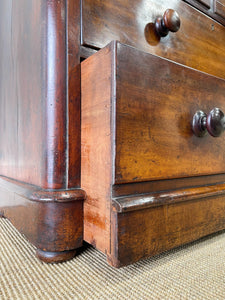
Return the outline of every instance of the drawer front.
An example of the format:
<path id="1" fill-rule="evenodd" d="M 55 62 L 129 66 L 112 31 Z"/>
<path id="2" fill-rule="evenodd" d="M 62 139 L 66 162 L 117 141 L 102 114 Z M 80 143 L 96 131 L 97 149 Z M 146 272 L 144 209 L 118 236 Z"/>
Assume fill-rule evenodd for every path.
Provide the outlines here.
<path id="1" fill-rule="evenodd" d="M 97 0 L 82 0 L 82 44 L 88 46 L 96 48 L 102 48 L 113 40 L 117 40 L 121 42 L 135 47 L 141 50 L 164 57 L 199 70 L 224 78 L 225 74 L 224 64 L 225 58 L 225 31 L 224 27 L 203 14 L 184 2 L 176 0 L 164 1 L 123 0 L 118 0 L 114 1 L 110 0 L 101 1 Z M 162 16 L 166 9 L 169 8 L 176 10 L 180 16 L 181 22 L 181 26 L 179 31 L 175 33 L 169 33 L 169 35 L 159 40 L 155 34 L 154 29 L 154 23 L 157 17 Z"/>
<path id="2" fill-rule="evenodd" d="M 214 107 L 218 107 L 225 111 L 225 81 L 198 71 L 188 68 L 118 43 L 115 52 L 116 60 L 115 64 L 116 80 L 112 80 L 113 90 L 116 88 L 115 138 L 116 142 L 115 149 L 115 183 L 122 183 L 194 176 L 225 173 L 225 134 L 215 139 L 209 135 L 200 138 L 195 136 L 192 131 L 192 118 L 197 110 L 202 110 L 208 114 Z"/>

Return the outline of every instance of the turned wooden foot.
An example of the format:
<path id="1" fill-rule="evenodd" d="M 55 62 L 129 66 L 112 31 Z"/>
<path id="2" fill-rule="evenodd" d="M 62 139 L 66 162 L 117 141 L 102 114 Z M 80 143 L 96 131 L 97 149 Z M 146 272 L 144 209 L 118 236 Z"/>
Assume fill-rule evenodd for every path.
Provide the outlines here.
<path id="1" fill-rule="evenodd" d="M 65 261 L 74 257 L 77 249 L 81 248 L 83 244 L 83 200 L 86 194 L 81 189 L 59 190 L 47 190 L 10 179 L 0 177 L 0 215 L 10 220 L 13 225 L 37 248 L 37 257 L 43 261 L 49 263 L 55 263 Z"/>
<path id="2" fill-rule="evenodd" d="M 40 249 L 37 249 L 36 252 L 36 256 L 42 261 L 46 263 L 58 263 L 66 261 L 71 259 L 76 255 L 77 251 L 76 249 L 67 251 L 57 252 L 52 252 L 44 251 Z"/>

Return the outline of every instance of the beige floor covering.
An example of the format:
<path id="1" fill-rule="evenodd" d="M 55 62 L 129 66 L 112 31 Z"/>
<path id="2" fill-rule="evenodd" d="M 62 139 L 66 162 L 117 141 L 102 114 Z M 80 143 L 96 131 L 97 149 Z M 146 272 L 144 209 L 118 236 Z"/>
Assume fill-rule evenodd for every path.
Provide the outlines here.
<path id="1" fill-rule="evenodd" d="M 206 238 L 191 244 L 163 254 L 154 258 L 148 259 L 120 269 L 115 269 L 107 265 L 105 256 L 91 247 L 69 262 L 55 265 L 47 265 L 37 260 L 34 254 L 35 250 L 17 230 L 6 219 L 0 219 L 0 299 L 99 299 L 225 299 L 225 232 Z"/>

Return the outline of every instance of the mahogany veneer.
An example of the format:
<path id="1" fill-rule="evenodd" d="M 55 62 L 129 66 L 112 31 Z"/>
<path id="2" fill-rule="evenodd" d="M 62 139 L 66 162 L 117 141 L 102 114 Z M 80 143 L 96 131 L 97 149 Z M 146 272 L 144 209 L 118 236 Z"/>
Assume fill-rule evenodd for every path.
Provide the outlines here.
<path id="1" fill-rule="evenodd" d="M 73 257 L 84 239 L 106 253 L 110 263 L 118 267 L 196 239 L 224 228 L 224 209 L 225 174 L 223 149 L 225 145 L 223 135 L 216 139 L 209 136 L 202 138 L 195 137 L 191 127 L 193 115 L 200 109 L 207 114 L 215 107 L 225 111 L 224 100 L 225 56 L 224 1 L 192 0 L 188 1 L 98 0 L 1 0 L 0 5 L 0 42 L 2 46 L 0 56 L 0 216 L 8 218 L 37 248 L 37 256 L 45 262 L 59 262 Z M 212 132 L 223 132 L 223 120 L 214 120 L 213 124 L 219 124 L 219 131 L 212 128 Z M 193 7 L 197 7 L 220 22 L 218 23 Z M 201 131 L 209 128 L 198 123 L 196 129 Z"/>
<path id="2" fill-rule="evenodd" d="M 52 262 L 58 262 L 66 260 L 72 257 L 76 254 L 76 249 L 82 246 L 83 238 L 83 200 L 86 194 L 81 189 L 59 190 L 49 190 L 1 177 L 0 182 L 1 208 L 1 214 L 11 220 L 12 224 L 16 226 L 37 248 L 37 254 L 43 261 Z"/>
<path id="3" fill-rule="evenodd" d="M 220 77 L 225 78 L 225 71 L 224 67 L 225 55 L 224 49 L 225 39 L 225 35 L 224 26 L 214 21 L 194 8 L 180 0 L 172 0 L 168 1 L 160 0 L 156 1 L 152 0 L 145 1 L 141 0 L 116 0 L 118 1 L 104 0 L 99 6 L 99 0 L 82 0 L 82 14 L 83 18 L 82 25 L 82 44 L 97 49 L 104 47 L 113 40 L 117 40 L 122 43 L 127 44 L 144 51 L 164 57 L 188 66 Z M 161 39 L 155 34 L 154 23 L 158 17 L 162 17 L 164 13 L 168 8 L 173 9 L 178 13 L 181 21 L 181 25 L 179 31 L 175 33 L 169 33 L 169 35 Z"/>
<path id="4" fill-rule="evenodd" d="M 82 200 L 86 194 L 80 190 L 80 70 L 79 66 L 80 58 L 80 24 L 80 2 L 72 0 L 62 0 L 58 1 L 42 0 L 2 0 L 0 4 L 0 41 L 1 45 L 0 76 L 0 159 L 0 214 L 10 219 L 14 225 L 18 228 L 39 248 L 37 255 L 46 261 L 53 262 L 69 259 L 75 253 L 75 249 L 82 246 L 83 236 L 83 209 Z M 22 195 L 17 193 L 17 187 L 24 184 Z M 33 189 L 38 191 L 32 199 L 28 195 Z M 47 201 L 41 197 L 45 194 L 49 197 Z M 13 181 L 13 185 L 9 184 L 9 180 Z M 64 201 L 60 203 L 60 196 Z"/>
<path id="5" fill-rule="evenodd" d="M 225 227 L 224 218 L 225 207 L 224 196 L 225 163 L 223 154 L 224 138 L 214 138 L 210 136 L 202 138 L 196 137 L 192 130 L 192 118 L 196 110 L 203 108 L 208 111 L 213 106 L 218 105 L 224 109 L 224 98 L 225 80 L 188 68 L 117 42 L 113 42 L 108 46 L 81 63 L 82 119 L 81 185 L 88 194 L 84 206 L 84 239 L 102 251 L 107 253 L 108 259 L 111 264 L 118 267 L 182 244 Z M 184 180 L 176 190 L 171 182 L 170 191 L 165 183 L 169 178 Z M 139 181 L 139 190 L 146 181 L 150 182 L 144 193 L 137 189 L 134 194 L 133 184 Z M 158 182 L 158 192 L 149 193 L 154 181 Z M 221 173 L 213 185 L 211 177 L 207 175 Z M 198 175 L 205 175 L 199 180 Z M 124 186 L 128 186 L 124 194 Z M 190 183 L 188 176 L 192 176 Z"/>

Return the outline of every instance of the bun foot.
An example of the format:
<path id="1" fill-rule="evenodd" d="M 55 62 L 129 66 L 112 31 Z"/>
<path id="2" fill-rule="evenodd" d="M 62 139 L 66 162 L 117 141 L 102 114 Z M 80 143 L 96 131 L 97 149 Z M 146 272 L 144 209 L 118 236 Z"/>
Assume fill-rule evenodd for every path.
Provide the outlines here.
<path id="1" fill-rule="evenodd" d="M 44 251 L 40 249 L 37 249 L 36 252 L 36 256 L 42 261 L 46 263 L 58 263 L 66 261 L 72 259 L 76 255 L 77 251 L 76 249 L 72 250 L 65 251 L 59 252 L 52 252 Z"/>

